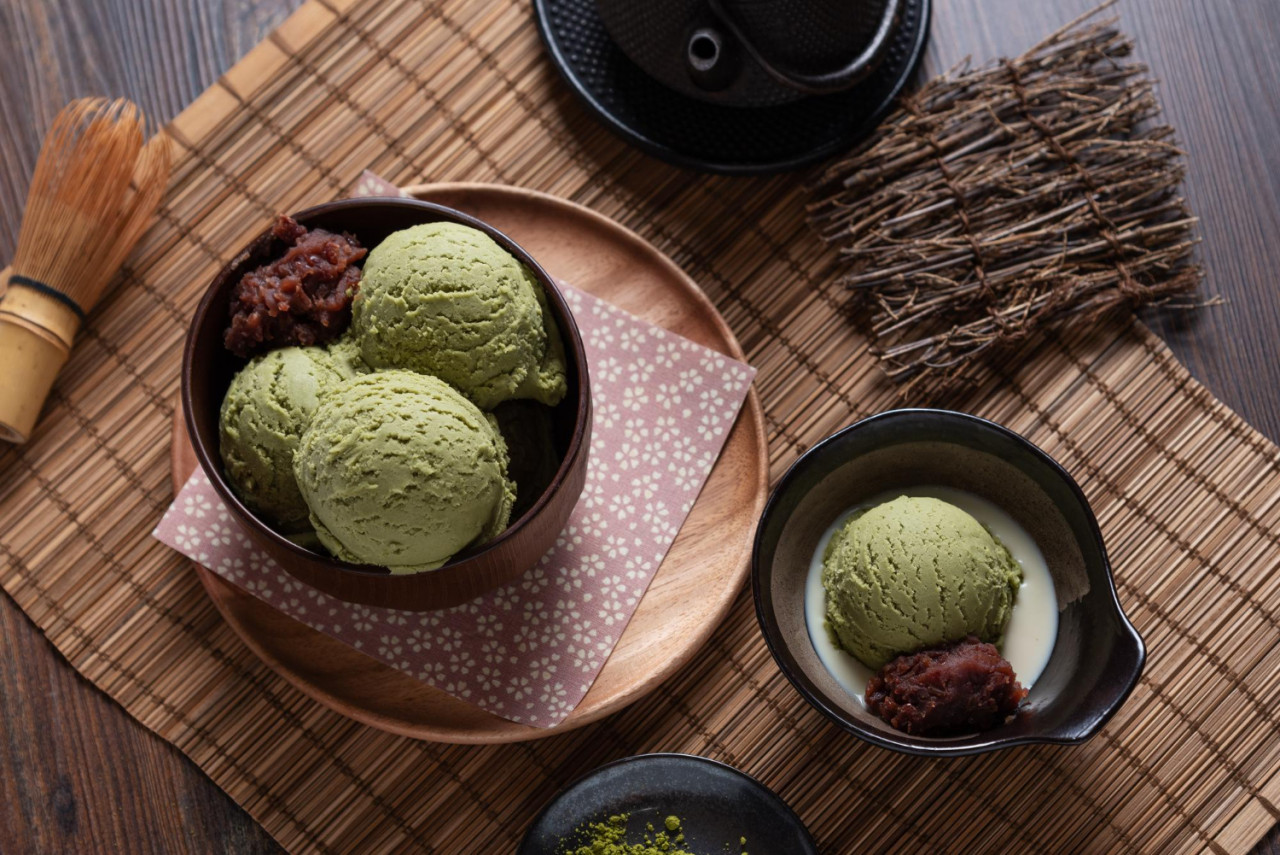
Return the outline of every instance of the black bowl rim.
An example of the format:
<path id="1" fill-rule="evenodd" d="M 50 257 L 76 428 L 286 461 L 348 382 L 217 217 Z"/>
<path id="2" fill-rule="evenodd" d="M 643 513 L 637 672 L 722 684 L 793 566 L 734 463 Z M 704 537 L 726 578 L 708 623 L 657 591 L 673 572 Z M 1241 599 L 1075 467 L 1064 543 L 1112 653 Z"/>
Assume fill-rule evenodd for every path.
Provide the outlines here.
<path id="1" fill-rule="evenodd" d="M 729 773 L 741 779 L 756 790 L 777 809 L 777 814 L 799 831 L 813 855 L 817 855 L 818 850 L 810 832 L 793 808 L 773 790 L 749 774 L 727 763 L 700 755 L 678 752 L 654 752 L 623 757 L 598 766 L 581 775 L 563 787 L 549 799 L 529 823 L 516 855 L 527 855 L 526 848 L 530 843 L 530 835 L 552 808 L 574 791 L 605 771 L 615 767 L 659 760 L 686 762 L 710 766 Z M 793 855 L 806 855 L 806 853 L 793 853 Z"/>
<path id="2" fill-rule="evenodd" d="M 404 207 L 435 215 L 443 214 L 445 219 L 473 227 L 487 234 L 532 270 L 552 302 L 569 322 L 559 324 L 567 353 L 572 355 L 580 376 L 574 428 L 567 451 L 549 485 L 529 509 L 497 537 L 477 549 L 468 549 L 458 553 L 433 573 L 485 554 L 499 547 L 544 509 L 557 489 L 564 483 L 576 458 L 585 452 L 584 431 L 589 420 L 590 402 L 588 370 L 584 346 L 578 326 L 556 282 L 522 246 L 492 225 L 461 211 L 431 202 L 401 197 L 379 196 L 334 200 L 309 207 L 290 215 L 295 219 L 304 220 L 312 216 L 379 206 Z M 189 379 L 193 370 L 195 337 L 201 321 L 208 312 L 221 282 L 233 269 L 243 263 L 272 234 L 270 225 L 254 237 L 214 275 L 193 314 L 184 346 L 180 393 L 187 432 L 201 467 L 219 495 L 237 517 L 276 546 L 300 558 L 359 576 L 381 578 L 393 575 L 387 567 L 349 562 L 304 548 L 285 537 L 261 519 L 239 500 L 226 482 L 217 461 L 218 453 L 205 447 L 194 420 Z"/>
<path id="3" fill-rule="evenodd" d="M 958 756 L 982 753 L 1018 745 L 1037 744 L 1077 745 L 1087 741 L 1105 725 L 1129 697 L 1141 676 L 1146 658 L 1145 643 L 1119 602 L 1110 561 L 1096 517 L 1082 489 L 1061 464 L 1021 434 L 995 422 L 964 412 L 929 408 L 900 408 L 881 412 L 860 420 L 824 438 L 801 455 L 780 478 L 770 495 L 760 519 L 753 545 L 751 564 L 752 589 L 757 619 L 769 650 L 782 673 L 807 702 L 833 722 L 861 739 L 880 747 L 920 756 Z M 875 423 L 920 416 L 962 422 L 969 428 L 994 432 L 1025 447 L 1067 485 L 1082 509 L 1103 564 L 1111 603 L 1120 622 L 1121 631 L 1135 647 L 1136 657 L 1128 683 L 1084 731 L 1071 736 L 1056 736 L 1051 734 L 985 738 L 983 733 L 960 742 L 903 735 L 896 737 L 870 730 L 836 710 L 829 708 L 809 686 L 765 606 L 764 571 L 760 557 L 766 524 L 783 492 L 796 477 L 820 459 L 825 449 L 846 435 Z"/>

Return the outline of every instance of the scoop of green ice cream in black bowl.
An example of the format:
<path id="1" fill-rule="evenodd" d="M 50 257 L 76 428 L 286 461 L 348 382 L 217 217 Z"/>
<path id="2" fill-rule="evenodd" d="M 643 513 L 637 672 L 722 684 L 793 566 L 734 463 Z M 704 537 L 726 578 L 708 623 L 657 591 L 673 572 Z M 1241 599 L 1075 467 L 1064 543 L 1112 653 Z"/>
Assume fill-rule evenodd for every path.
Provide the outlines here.
<path id="1" fill-rule="evenodd" d="M 264 551 L 300 580 L 343 601 L 410 610 L 449 608 L 519 579 L 552 548 L 583 491 L 593 415 L 582 338 L 555 281 L 514 241 L 482 221 L 450 208 L 405 198 L 339 200 L 302 211 L 264 231 L 219 272 L 195 311 L 185 350 L 181 394 L 189 435 L 200 465 L 231 512 Z"/>
<path id="2" fill-rule="evenodd" d="M 1119 708 L 1142 675 L 1144 643 L 1121 609 L 1099 526 L 1081 489 L 1060 465 L 1024 437 L 991 422 L 954 411 L 913 409 L 884 412 L 846 428 L 810 448 L 777 483 L 760 521 L 753 554 L 752 579 L 757 614 L 766 642 L 784 674 L 807 701 L 839 726 L 878 746 L 920 755 L 959 755 L 1031 743 L 1077 744 L 1093 736 Z"/>

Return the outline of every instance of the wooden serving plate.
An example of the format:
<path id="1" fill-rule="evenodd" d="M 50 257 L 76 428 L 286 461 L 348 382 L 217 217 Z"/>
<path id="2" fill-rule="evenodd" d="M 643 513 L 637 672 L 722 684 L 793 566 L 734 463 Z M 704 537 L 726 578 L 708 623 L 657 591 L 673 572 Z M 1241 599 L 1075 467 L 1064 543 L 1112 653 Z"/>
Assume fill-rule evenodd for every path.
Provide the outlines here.
<path id="1" fill-rule="evenodd" d="M 759 399 L 752 389 L 701 494 L 611 656 L 582 702 L 565 721 L 553 728 L 536 728 L 506 720 L 433 688 L 279 612 L 197 564 L 198 577 L 225 620 L 258 657 L 301 691 L 340 713 L 380 729 L 415 738 L 449 743 L 495 743 L 533 739 L 560 733 L 602 718 L 639 699 L 687 662 L 726 615 L 747 574 L 752 539 L 767 493 L 767 448 Z M 464 211 L 490 223 L 527 249 L 552 275 L 640 317 L 736 359 L 745 359 L 736 338 L 705 295 L 675 264 L 630 230 L 584 207 L 543 193 L 496 185 L 460 183 L 409 187 L 415 197 Z M 179 412 L 173 427 L 172 466 L 175 493 L 198 465 Z"/>

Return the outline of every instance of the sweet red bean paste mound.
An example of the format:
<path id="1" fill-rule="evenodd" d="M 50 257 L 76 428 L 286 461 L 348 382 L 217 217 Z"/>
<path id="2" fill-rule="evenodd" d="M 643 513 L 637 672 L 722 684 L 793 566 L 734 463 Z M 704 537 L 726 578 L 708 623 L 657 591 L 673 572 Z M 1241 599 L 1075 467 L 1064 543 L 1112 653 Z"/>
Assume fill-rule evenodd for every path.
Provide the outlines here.
<path id="1" fill-rule="evenodd" d="M 900 656 L 888 663 L 867 683 L 866 702 L 871 711 L 899 731 L 918 736 L 951 736 L 992 729 L 1014 713 L 1027 692 L 1018 682 L 1011 666 L 993 645 L 970 635 L 962 641 Z"/>
<path id="2" fill-rule="evenodd" d="M 231 302 L 231 322 L 224 336 L 224 345 L 236 355 L 246 358 L 263 350 L 291 345 L 308 346 L 328 342 L 339 336 L 350 323 L 350 303 L 359 287 L 360 269 L 354 265 L 368 253 L 351 234 L 333 234 L 322 229 L 306 229 L 288 216 L 280 215 L 273 226 L 273 236 L 290 245 L 282 256 L 244 275 L 233 291 Z"/>

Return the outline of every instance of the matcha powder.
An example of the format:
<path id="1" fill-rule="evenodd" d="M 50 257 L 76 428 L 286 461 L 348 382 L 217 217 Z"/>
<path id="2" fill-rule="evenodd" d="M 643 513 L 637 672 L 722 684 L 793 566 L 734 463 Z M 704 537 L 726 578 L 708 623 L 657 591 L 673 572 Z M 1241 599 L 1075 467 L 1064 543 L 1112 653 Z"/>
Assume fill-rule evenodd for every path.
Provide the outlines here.
<path id="1" fill-rule="evenodd" d="M 563 851 L 563 855 L 698 855 L 683 848 L 684 838 L 680 819 L 675 816 L 668 816 L 663 820 L 661 829 L 655 830 L 653 823 L 648 824 L 643 843 L 627 843 L 628 814 L 613 815 L 606 820 L 589 824 L 579 833 L 578 840 L 585 838 L 585 842 L 576 842 Z"/>

